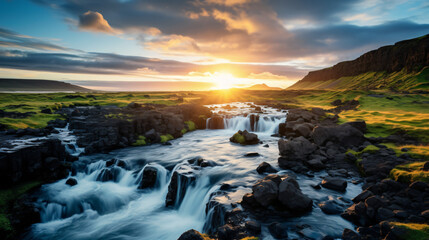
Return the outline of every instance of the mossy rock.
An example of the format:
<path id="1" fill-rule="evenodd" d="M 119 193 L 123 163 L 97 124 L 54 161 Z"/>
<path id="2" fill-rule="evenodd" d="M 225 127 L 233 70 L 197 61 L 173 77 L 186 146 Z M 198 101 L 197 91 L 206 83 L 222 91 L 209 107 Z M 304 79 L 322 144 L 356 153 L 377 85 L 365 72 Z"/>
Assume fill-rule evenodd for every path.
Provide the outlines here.
<path id="1" fill-rule="evenodd" d="M 167 134 L 165 135 L 161 135 L 161 143 L 164 143 L 174 139 L 174 138 L 171 134 Z"/>
<path id="2" fill-rule="evenodd" d="M 400 228 L 402 233 L 398 236 L 400 240 L 401 239 L 425 240 L 429 239 L 429 225 L 427 224 L 409 223 L 405 223 L 394 222 L 390 223 L 392 226 Z"/>
<path id="3" fill-rule="evenodd" d="M 429 171 L 426 171 L 422 170 L 423 166 L 426 162 L 412 162 L 414 163 L 410 163 L 396 166 L 395 168 L 391 170 L 390 174 L 390 178 L 391 178 L 396 181 L 409 184 L 416 181 L 420 181 L 424 182 L 429 183 Z"/>
<path id="4" fill-rule="evenodd" d="M 136 142 L 131 145 L 136 146 L 142 146 L 147 144 L 146 139 L 146 137 L 141 135 L 137 138 Z"/>

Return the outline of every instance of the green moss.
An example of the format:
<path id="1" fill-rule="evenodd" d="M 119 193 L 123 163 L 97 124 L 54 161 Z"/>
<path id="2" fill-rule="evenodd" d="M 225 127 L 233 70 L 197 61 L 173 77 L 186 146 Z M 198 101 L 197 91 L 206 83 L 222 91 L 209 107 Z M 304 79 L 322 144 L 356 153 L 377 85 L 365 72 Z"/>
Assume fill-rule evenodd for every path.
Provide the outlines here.
<path id="1" fill-rule="evenodd" d="M 197 128 L 196 124 L 192 121 L 185 121 L 185 123 L 188 127 L 189 132 L 190 131 L 193 131 L 197 129 Z"/>
<path id="2" fill-rule="evenodd" d="M 171 134 L 167 134 L 165 135 L 161 135 L 161 143 L 165 143 L 166 142 L 174 139 L 174 138 Z"/>
<path id="3" fill-rule="evenodd" d="M 429 172 L 427 171 L 423 171 L 422 168 L 425 163 L 426 162 L 412 162 L 414 163 L 410 163 L 396 166 L 394 169 L 392 169 L 389 176 L 396 181 L 404 183 L 411 183 L 416 181 L 420 181 L 429 183 Z"/>
<path id="4" fill-rule="evenodd" d="M 392 222 L 391 225 L 401 228 L 405 230 L 403 235 L 399 237 L 402 239 L 425 240 L 429 239 L 429 225 L 427 224 L 408 223 L 404 223 Z"/>
<path id="5" fill-rule="evenodd" d="M 131 144 L 134 146 L 142 146 L 147 144 L 145 136 L 140 135 L 137 139 L 135 143 Z"/>
<path id="6" fill-rule="evenodd" d="M 187 129 L 185 128 L 184 127 L 181 131 L 182 135 L 183 134 L 187 133 Z"/>
<path id="7" fill-rule="evenodd" d="M 233 136 L 234 143 L 235 142 L 242 144 L 245 144 L 245 140 L 244 136 L 238 133 L 235 133 Z"/>

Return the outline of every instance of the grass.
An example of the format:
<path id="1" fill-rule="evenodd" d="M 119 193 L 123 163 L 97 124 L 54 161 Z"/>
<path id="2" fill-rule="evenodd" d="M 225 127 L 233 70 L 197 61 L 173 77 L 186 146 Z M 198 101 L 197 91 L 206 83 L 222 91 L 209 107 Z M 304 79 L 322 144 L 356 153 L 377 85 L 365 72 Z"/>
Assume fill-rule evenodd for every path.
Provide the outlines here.
<path id="1" fill-rule="evenodd" d="M 6 238 L 13 234 L 13 228 L 7 216 L 10 208 L 17 199 L 22 195 L 28 191 L 42 184 L 42 182 L 38 181 L 29 182 L 20 184 L 12 187 L 8 189 L 4 189 L 0 190 L 0 232 L 6 233 Z"/>
<path id="2" fill-rule="evenodd" d="M 405 70 L 391 73 L 381 72 L 369 72 L 353 76 L 342 77 L 337 79 L 332 79 L 327 81 L 309 82 L 301 82 L 295 85 L 294 88 L 307 89 L 319 89 L 340 90 L 349 89 L 358 90 L 391 89 L 398 91 L 404 90 L 423 89 L 429 89 L 429 68 L 427 67 L 419 71 L 412 72 L 408 72 Z"/>
<path id="3" fill-rule="evenodd" d="M 193 131 L 197 129 L 197 128 L 196 124 L 192 121 L 185 121 L 185 123 L 187 126 L 189 131 Z"/>
<path id="4" fill-rule="evenodd" d="M 394 226 L 398 227 L 404 230 L 404 235 L 399 237 L 402 239 L 425 240 L 429 239 L 429 225 L 427 224 L 407 223 L 391 222 L 390 224 Z"/>
<path id="5" fill-rule="evenodd" d="M 183 98 L 185 103 L 191 101 L 196 98 L 194 93 L 186 92 L 181 92 L 173 93 L 169 92 L 131 93 L 123 92 L 121 93 L 94 93 L 90 94 L 86 93 L 51 93 L 37 94 L 15 93 L 0 93 L 0 110 L 8 112 L 18 112 L 22 113 L 29 112 L 35 112 L 36 114 L 22 119 L 6 118 L 0 118 L 0 123 L 6 125 L 6 127 L 15 129 L 20 128 L 42 128 L 46 126 L 48 121 L 60 118 L 58 114 L 49 114 L 41 113 L 41 110 L 48 108 L 54 111 L 71 105 L 78 106 L 112 105 L 122 107 L 126 106 L 133 101 L 140 104 L 151 104 L 178 105 L 178 98 Z M 108 117 L 116 117 L 123 118 L 127 116 L 105 116 Z"/>
<path id="6" fill-rule="evenodd" d="M 390 175 L 390 177 L 396 181 L 404 183 L 411 183 L 416 181 L 420 181 L 424 182 L 429 183 L 429 171 L 423 171 L 422 168 L 425 163 L 426 162 L 412 162 L 414 163 L 410 163 L 396 166 L 395 168 L 391 170 Z"/>

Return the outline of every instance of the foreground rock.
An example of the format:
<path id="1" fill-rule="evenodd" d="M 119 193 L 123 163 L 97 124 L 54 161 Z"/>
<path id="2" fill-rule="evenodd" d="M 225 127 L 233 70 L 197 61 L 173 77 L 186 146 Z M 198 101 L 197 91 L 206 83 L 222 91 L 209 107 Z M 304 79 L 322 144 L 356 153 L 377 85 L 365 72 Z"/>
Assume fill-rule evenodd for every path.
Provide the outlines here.
<path id="1" fill-rule="evenodd" d="M 347 181 L 344 180 L 340 178 L 328 177 L 322 181 L 321 185 L 326 188 L 338 191 L 345 191 L 347 187 Z"/>
<path id="2" fill-rule="evenodd" d="M 281 215 L 288 214 L 301 214 L 311 210 L 312 206 L 312 200 L 302 193 L 298 184 L 294 178 L 287 176 L 282 177 L 274 174 L 270 174 L 256 183 L 252 188 L 252 193 L 249 193 L 243 196 L 242 206 L 251 211 L 255 211 L 264 214 L 271 213 L 274 208 L 274 213 L 276 212 Z"/>
<path id="3" fill-rule="evenodd" d="M 249 145 L 258 144 L 260 141 L 257 135 L 253 133 L 250 133 L 246 130 L 242 131 L 240 130 L 231 137 L 230 140 L 231 142 L 238 143 L 244 145 Z"/>
<path id="4" fill-rule="evenodd" d="M 43 140 L 33 141 L 27 145 L 20 145 L 19 147 L 3 148 L 0 152 L 0 188 L 6 188 L 23 181 L 39 181 L 37 180 L 50 181 L 56 180 L 67 177 L 68 172 L 67 162 L 70 158 L 70 157 L 65 150 L 65 148 L 58 139 L 41 139 Z"/>

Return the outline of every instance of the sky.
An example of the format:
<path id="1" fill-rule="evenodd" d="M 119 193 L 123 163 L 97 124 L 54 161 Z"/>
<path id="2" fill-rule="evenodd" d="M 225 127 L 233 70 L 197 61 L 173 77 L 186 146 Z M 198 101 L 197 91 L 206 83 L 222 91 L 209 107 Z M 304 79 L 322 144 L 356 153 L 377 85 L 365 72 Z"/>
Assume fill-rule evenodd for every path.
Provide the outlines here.
<path id="1" fill-rule="evenodd" d="M 65 81 L 96 89 L 113 91 L 118 90 L 202 90 L 249 86 L 262 83 L 275 87 L 287 87 L 303 77 L 310 71 L 327 67 L 341 61 L 354 59 L 368 51 L 403 40 L 429 34 L 429 2 L 422 0 L 407 1 L 403 0 L 349 0 L 345 1 L 329 0 L 299 0 L 112 0 L 0 0 L 0 78 L 48 79 Z"/>

